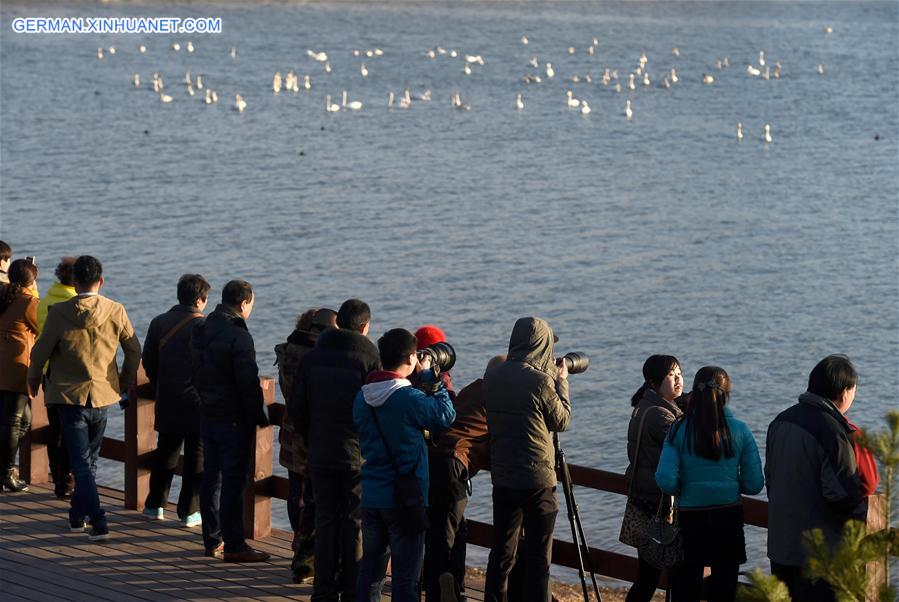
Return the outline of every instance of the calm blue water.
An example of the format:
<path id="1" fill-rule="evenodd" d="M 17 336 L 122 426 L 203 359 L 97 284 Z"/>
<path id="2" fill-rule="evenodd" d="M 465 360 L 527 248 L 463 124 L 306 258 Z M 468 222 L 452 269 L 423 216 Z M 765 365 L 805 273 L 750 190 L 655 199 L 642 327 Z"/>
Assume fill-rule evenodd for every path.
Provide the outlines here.
<path id="1" fill-rule="evenodd" d="M 582 350 L 591 355 L 592 368 L 570 380 L 575 416 L 564 442 L 570 462 L 623 471 L 629 398 L 641 382 L 641 362 L 653 352 L 678 355 L 688 379 L 703 364 L 725 366 L 735 382 L 733 407 L 762 440 L 769 419 L 796 399 L 814 362 L 830 352 L 849 353 L 862 375 L 851 419 L 870 427 L 898 403 L 899 283 L 897 276 L 899 81 L 897 6 L 894 2 L 673 2 L 259 3 L 3 3 L 0 42 L 0 234 L 20 254 L 38 256 L 42 292 L 52 282 L 52 266 L 61 254 L 95 253 L 105 263 L 108 295 L 124 302 L 141 337 L 152 317 L 174 304 L 175 280 L 186 271 L 202 272 L 218 288 L 234 276 L 254 284 L 258 303 L 249 324 L 257 343 L 262 374 L 274 375 L 272 348 L 288 334 L 299 311 L 358 295 L 373 306 L 373 337 L 392 327 L 439 323 L 460 354 L 453 378 L 461 386 L 480 375 L 489 356 L 504 351 L 515 318 L 533 314 L 547 318 L 560 335 L 559 351 Z M 16 16 L 222 16 L 221 35 L 16 35 L 9 27 Z M 590 544 L 616 548 L 623 497 L 578 491 Z M 618 69 L 622 86 L 645 50 L 653 86 L 619 93 L 599 82 L 605 68 Z M 313 79 L 309 92 L 272 94 L 272 75 L 292 69 Z M 345 90 L 365 107 L 356 113 L 325 114 L 323 96 Z M 186 69 L 219 93 L 220 103 L 207 107 L 182 84 Z M 783 68 L 780 80 L 751 77 L 745 71 L 762 50 Z M 553 64 L 557 76 L 536 86 L 521 82 L 533 55 Z M 484 57 L 466 77 L 462 58 L 427 59 L 424 52 L 438 46 Z M 434 94 L 406 111 L 386 109 L 387 92 Z M 470 514 L 489 520 L 489 485 L 478 479 Z M 363 80 L 353 49 L 377 48 L 385 55 L 364 60 L 371 74 Z M 155 70 L 174 101 L 163 105 L 148 87 Z M 593 108 L 586 117 L 565 107 L 568 89 Z M 750 532 L 752 562 L 763 562 L 763 533 Z M 331 74 L 305 55 L 309 48 L 329 53 Z M 682 80 L 668 91 L 658 84 L 674 66 Z M 457 90 L 472 111 L 450 110 L 450 95 Z M 191 39 L 197 52 L 173 52 L 170 45 Z M 232 109 L 236 92 L 249 103 L 243 115 Z M 97 47 L 116 46 L 117 54 L 97 60 Z M 773 144 L 761 142 L 764 123 L 772 125 Z M 625 97 L 633 100 L 634 120 L 624 117 Z M 105 478 L 115 483 L 121 468 L 109 466 Z M 714 63 L 727 55 L 732 67 L 718 71 Z M 746 140 L 736 142 L 736 122 L 745 126 Z M 140 73 L 144 89 L 134 90 L 131 74 Z M 593 57 L 585 52 L 595 36 L 600 42 Z M 527 107 L 513 110 L 520 91 Z M 593 84 L 571 84 L 590 73 Z"/>

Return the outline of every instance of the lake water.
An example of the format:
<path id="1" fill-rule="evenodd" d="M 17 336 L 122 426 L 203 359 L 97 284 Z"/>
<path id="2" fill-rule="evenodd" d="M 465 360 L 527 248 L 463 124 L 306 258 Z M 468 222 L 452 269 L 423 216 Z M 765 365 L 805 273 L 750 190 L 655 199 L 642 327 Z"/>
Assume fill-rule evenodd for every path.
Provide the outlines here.
<path id="1" fill-rule="evenodd" d="M 899 79 L 896 2 L 769 2 L 161 3 L 49 3 L 4 1 L 0 42 L 0 237 L 13 245 L 16 255 L 37 255 L 44 293 L 59 255 L 91 253 L 104 260 L 107 295 L 124 303 L 141 338 L 151 318 L 174 304 L 176 279 L 185 271 L 204 273 L 217 291 L 229 278 L 246 278 L 256 287 L 257 304 L 250 322 L 262 374 L 274 375 L 273 351 L 302 309 L 362 297 L 373 307 L 372 338 L 390 328 L 441 325 L 460 355 L 453 378 L 460 387 L 480 375 L 488 357 L 505 350 L 514 319 L 525 314 L 546 317 L 558 333 L 559 351 L 584 350 L 592 361 L 589 372 L 570 378 L 574 420 L 563 438 L 569 462 L 620 471 L 626 466 L 625 430 L 642 363 L 652 352 L 678 355 L 689 383 L 697 368 L 712 363 L 726 367 L 734 382 L 733 408 L 753 429 L 762 448 L 767 423 L 803 391 L 810 367 L 827 353 L 848 353 L 861 372 L 852 419 L 864 426 L 878 426 L 884 413 L 899 406 L 899 282 L 897 278 Z M 15 16 L 221 16 L 224 32 L 217 35 L 23 35 L 10 31 Z M 615 549 L 624 497 L 577 490 L 590 544 Z M 311 78 L 310 92 L 272 94 L 272 75 L 292 69 Z M 387 111 L 387 93 L 408 87 L 417 95 L 432 89 L 433 100 Z M 182 84 L 187 69 L 219 93 L 219 103 L 207 106 Z M 490 520 L 489 480 L 477 478 L 470 515 Z M 325 113 L 324 95 L 338 99 L 342 90 L 365 105 L 360 112 Z M 625 86 L 644 51 L 652 86 Z M 764 533 L 749 529 L 751 564 L 764 564 Z M 364 59 L 370 75 L 363 79 L 353 49 L 383 49 L 383 56 Z M 761 51 L 780 78 L 751 77 Z M 148 87 L 156 71 L 174 101 L 165 105 Z M 587 117 L 566 107 L 567 89 L 593 108 Z M 605 68 L 618 69 L 621 94 L 600 81 Z M 307 49 L 328 52 L 332 72 L 307 57 Z M 120 466 L 104 465 L 105 482 L 121 482 Z M 483 56 L 470 75 L 463 73 L 464 54 Z M 451 110 L 450 97 L 457 90 L 471 111 Z M 681 79 L 668 90 L 659 85 L 673 67 Z M 191 40 L 197 50 L 174 52 L 171 43 Z M 425 57 L 437 45 L 460 56 Z M 236 92 L 249 104 L 242 114 L 233 109 Z M 542 84 L 524 84 L 526 73 L 540 73 Z M 115 417 L 108 431 L 121 437 L 121 419 Z M 765 123 L 771 124 L 773 143 L 761 140 Z M 633 121 L 625 118 L 625 98 L 632 99 Z M 513 108 L 517 92 L 524 95 L 524 111 Z M 736 141 L 736 123 L 744 123 L 745 140 Z M 557 75 L 546 80 L 544 63 L 551 62 Z M 98 46 L 118 50 L 97 60 Z M 472 563 L 485 563 L 485 556 L 473 549 Z M 715 68 L 727 56 L 730 68 Z"/>

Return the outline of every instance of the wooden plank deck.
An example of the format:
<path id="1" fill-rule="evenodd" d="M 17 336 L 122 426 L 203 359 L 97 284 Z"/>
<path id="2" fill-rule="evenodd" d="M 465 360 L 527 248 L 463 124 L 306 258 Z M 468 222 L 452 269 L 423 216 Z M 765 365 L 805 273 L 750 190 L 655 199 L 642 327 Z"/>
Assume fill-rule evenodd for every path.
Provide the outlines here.
<path id="1" fill-rule="evenodd" d="M 33 601 L 88 600 L 109 601 L 142 600 L 149 601 L 179 599 L 188 600 L 309 600 L 311 586 L 290 583 L 290 534 L 282 531 L 253 545 L 272 554 L 270 562 L 254 564 L 229 564 L 204 556 L 200 529 L 185 529 L 175 520 L 149 521 L 138 512 L 123 509 L 123 492 L 101 488 L 101 501 L 108 514 L 110 537 L 106 542 L 90 543 L 85 534 L 68 532 L 68 502 L 56 500 L 51 485 L 32 485 L 30 494 L 0 494 L 0 598 Z"/>
<path id="2" fill-rule="evenodd" d="M 267 563 L 233 564 L 205 557 L 200 528 L 186 529 L 176 520 L 152 521 L 136 511 L 124 509 L 124 492 L 100 487 L 101 504 L 106 509 L 111 537 L 103 542 L 89 542 L 86 533 L 70 533 L 68 525 L 68 502 L 54 497 L 52 484 L 30 485 L 31 492 L 20 494 L 0 494 L 0 600 L 20 600 L 34 602 L 86 601 L 111 602 L 176 600 L 207 601 L 219 600 L 242 601 L 310 600 L 312 585 L 293 584 L 290 579 L 291 533 L 274 529 L 270 538 L 254 541 L 250 544 L 273 555 Z M 468 591 L 469 601 L 482 599 L 483 582 L 472 584 Z M 177 516 L 174 504 L 168 504 L 168 516 Z M 389 599 L 389 579 L 383 597 Z"/>

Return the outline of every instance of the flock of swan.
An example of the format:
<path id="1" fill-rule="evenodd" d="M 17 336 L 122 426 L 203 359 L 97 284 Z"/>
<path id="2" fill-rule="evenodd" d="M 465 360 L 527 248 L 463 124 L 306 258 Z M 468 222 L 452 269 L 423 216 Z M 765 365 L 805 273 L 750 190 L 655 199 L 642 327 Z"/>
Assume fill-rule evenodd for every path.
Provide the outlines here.
<path id="1" fill-rule="evenodd" d="M 641 88 L 660 87 L 667 90 L 684 81 L 676 66 L 651 74 L 648 55 L 643 51 L 632 69 L 622 74 L 619 69 L 605 68 L 595 83 L 612 90 L 617 94 L 634 92 Z M 280 71 L 275 73 L 272 79 L 271 92 L 275 95 L 313 90 L 313 77 L 332 72 L 329 56 L 326 51 L 309 49 L 306 54 L 319 72 L 300 75 L 291 69 L 283 75 Z M 424 60 L 461 59 L 463 74 L 470 76 L 487 63 L 482 56 L 436 46 L 423 53 Z M 537 85 L 549 82 L 557 77 L 556 70 L 550 61 L 541 61 L 537 55 L 532 55 L 526 64 L 532 69 L 520 77 L 520 81 L 526 85 Z M 778 61 L 771 62 L 763 50 L 759 50 L 757 60 L 745 65 L 746 76 L 768 80 L 781 78 L 782 66 Z M 184 90 L 189 97 L 199 96 L 206 105 L 217 104 L 219 94 L 207 85 L 202 74 L 193 75 L 187 70 L 183 79 Z M 416 102 L 431 102 L 431 89 L 415 94 L 407 87 L 400 95 L 391 90 L 387 95 L 386 109 L 408 109 Z M 362 110 L 364 106 L 361 100 L 350 100 L 347 89 L 339 93 L 340 104 L 329 93 L 324 96 L 325 112 L 330 113 Z M 370 72 L 369 63 L 385 55 L 381 48 L 360 49 L 352 49 L 352 56 L 359 60 L 358 68 L 359 78 L 367 78 Z M 587 98 L 577 98 L 573 89 L 566 89 L 566 105 L 569 110 L 587 116 L 593 111 Z M 149 87 L 162 103 L 172 103 L 175 97 L 167 92 L 161 74 L 154 72 Z M 581 84 L 594 84 L 594 77 L 588 73 L 557 78 L 573 86 Z M 450 107 L 455 110 L 470 111 L 471 104 L 462 100 L 461 92 L 455 91 L 450 95 Z M 192 41 L 171 43 L 171 52 L 194 53 L 196 48 Z M 241 93 L 235 93 L 233 109 L 239 113 L 247 111 L 248 103 Z M 696 79 L 709 87 L 715 85 L 718 80 L 713 72 L 706 72 Z M 628 122 L 634 119 L 634 108 L 629 96 L 625 99 L 623 115 Z M 725 56 L 714 61 L 717 72 L 731 68 L 731 57 Z M 97 48 L 97 60 L 116 56 L 117 48 Z M 517 92 L 512 108 L 517 111 L 525 111 L 525 100 L 523 92 Z M 596 37 L 584 50 L 591 57 L 597 53 L 600 42 Z M 762 140 L 767 144 L 772 143 L 771 124 L 764 123 Z M 746 134 L 743 123 L 739 121 L 736 125 L 736 139 L 741 142 Z M 140 74 L 134 72 L 132 80 L 134 89 L 144 89 Z M 230 47 L 231 62 L 237 61 L 237 47 Z M 671 51 L 675 61 L 680 58 L 681 52 L 677 46 Z M 527 36 L 522 36 L 519 43 L 526 47 L 531 43 Z M 825 73 L 824 64 L 818 64 L 816 71 L 822 77 Z M 142 43 L 137 49 L 140 54 L 148 53 L 147 47 Z M 577 48 L 571 46 L 566 49 L 569 56 L 577 53 Z M 824 28 L 826 35 L 833 32 L 830 26 Z"/>

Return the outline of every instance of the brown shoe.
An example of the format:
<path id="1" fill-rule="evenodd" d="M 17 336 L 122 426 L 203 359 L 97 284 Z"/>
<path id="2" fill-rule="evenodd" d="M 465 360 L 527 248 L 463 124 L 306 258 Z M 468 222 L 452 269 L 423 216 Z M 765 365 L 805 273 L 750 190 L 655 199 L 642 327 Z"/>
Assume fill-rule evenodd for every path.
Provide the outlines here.
<path id="1" fill-rule="evenodd" d="M 206 549 L 204 555 L 207 557 L 222 559 L 224 558 L 224 543 L 220 543 L 213 549 Z"/>
<path id="2" fill-rule="evenodd" d="M 265 552 L 253 549 L 249 545 L 245 544 L 239 552 L 224 552 L 224 562 L 239 563 L 264 562 L 270 558 L 270 554 Z"/>

